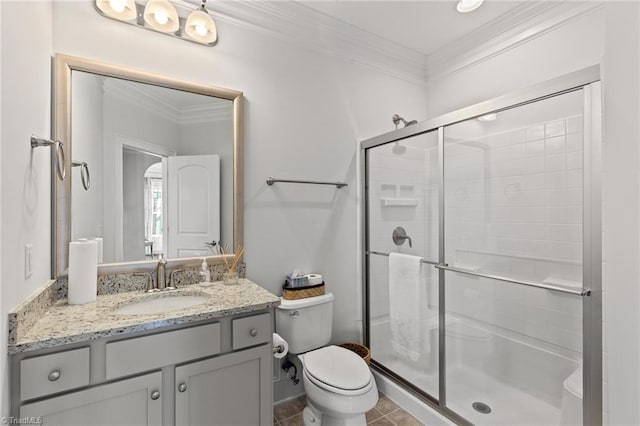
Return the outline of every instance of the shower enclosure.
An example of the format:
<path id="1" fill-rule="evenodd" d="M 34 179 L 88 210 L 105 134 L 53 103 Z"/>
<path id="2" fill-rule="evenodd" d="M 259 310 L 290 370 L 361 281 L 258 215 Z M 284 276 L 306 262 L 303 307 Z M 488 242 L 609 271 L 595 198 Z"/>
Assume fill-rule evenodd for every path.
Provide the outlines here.
<path id="1" fill-rule="evenodd" d="M 458 423 L 500 425 L 602 424 L 601 315 L 600 85 L 598 67 L 594 67 L 364 141 L 362 160 L 364 191 L 364 333 L 374 368 Z M 397 277 L 397 266 L 390 267 L 390 253 L 414 254 L 420 261 L 415 278 Z M 403 231 L 408 238 L 391 238 Z"/>

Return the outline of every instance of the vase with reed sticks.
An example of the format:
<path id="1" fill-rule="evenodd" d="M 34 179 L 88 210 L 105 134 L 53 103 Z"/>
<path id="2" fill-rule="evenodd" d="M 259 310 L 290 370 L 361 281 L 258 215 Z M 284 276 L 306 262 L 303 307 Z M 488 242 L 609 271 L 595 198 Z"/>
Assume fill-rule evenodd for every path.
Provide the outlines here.
<path id="1" fill-rule="evenodd" d="M 239 275 L 236 268 L 241 257 L 245 249 L 239 244 L 233 252 L 234 256 L 232 262 L 228 258 L 229 253 L 227 247 L 221 248 L 223 261 L 225 264 L 227 270 L 223 274 L 222 280 L 223 284 L 232 285 L 239 283 Z"/>

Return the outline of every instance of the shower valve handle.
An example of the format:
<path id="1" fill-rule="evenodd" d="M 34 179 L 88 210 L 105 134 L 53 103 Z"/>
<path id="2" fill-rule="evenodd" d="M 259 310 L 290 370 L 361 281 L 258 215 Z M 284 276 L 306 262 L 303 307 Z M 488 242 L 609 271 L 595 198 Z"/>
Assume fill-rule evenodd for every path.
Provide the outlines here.
<path id="1" fill-rule="evenodd" d="M 405 240 L 408 240 L 409 244 L 409 247 L 412 248 L 412 239 L 406 233 L 405 229 L 402 227 L 396 227 L 393 232 L 392 235 L 393 242 L 398 246 L 403 245 Z"/>

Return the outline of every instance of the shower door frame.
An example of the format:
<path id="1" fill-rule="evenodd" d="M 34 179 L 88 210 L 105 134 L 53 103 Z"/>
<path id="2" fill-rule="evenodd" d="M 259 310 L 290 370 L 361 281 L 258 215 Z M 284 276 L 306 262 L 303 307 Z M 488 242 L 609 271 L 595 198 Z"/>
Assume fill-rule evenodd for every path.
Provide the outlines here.
<path id="1" fill-rule="evenodd" d="M 445 267 L 444 236 L 444 127 L 487 114 L 515 108 L 574 91 L 583 90 L 584 139 L 583 144 L 584 159 L 583 176 L 583 277 L 582 314 L 583 400 L 583 425 L 602 425 L 602 242 L 601 163 L 601 87 L 599 66 L 595 65 L 554 79 L 412 125 L 361 142 L 360 171 L 363 185 L 362 232 L 363 325 L 364 343 L 370 347 L 370 283 L 369 211 L 368 149 L 373 148 L 434 131 L 438 131 L 439 181 L 439 265 Z M 446 406 L 445 270 L 438 267 L 439 353 L 438 357 L 439 375 L 439 390 L 437 398 L 406 380 L 372 358 L 371 364 L 379 372 L 402 385 L 423 401 L 458 424 L 472 424 Z"/>

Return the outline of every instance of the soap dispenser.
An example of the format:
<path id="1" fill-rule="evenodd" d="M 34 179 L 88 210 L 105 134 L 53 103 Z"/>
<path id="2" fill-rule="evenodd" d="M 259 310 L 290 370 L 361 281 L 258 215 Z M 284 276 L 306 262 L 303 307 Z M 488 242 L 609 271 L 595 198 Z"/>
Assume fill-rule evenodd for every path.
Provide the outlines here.
<path id="1" fill-rule="evenodd" d="M 200 271 L 199 272 L 200 278 L 200 282 L 206 284 L 210 283 L 211 279 L 210 278 L 210 271 L 208 265 L 206 261 L 206 258 L 203 258 Z"/>

